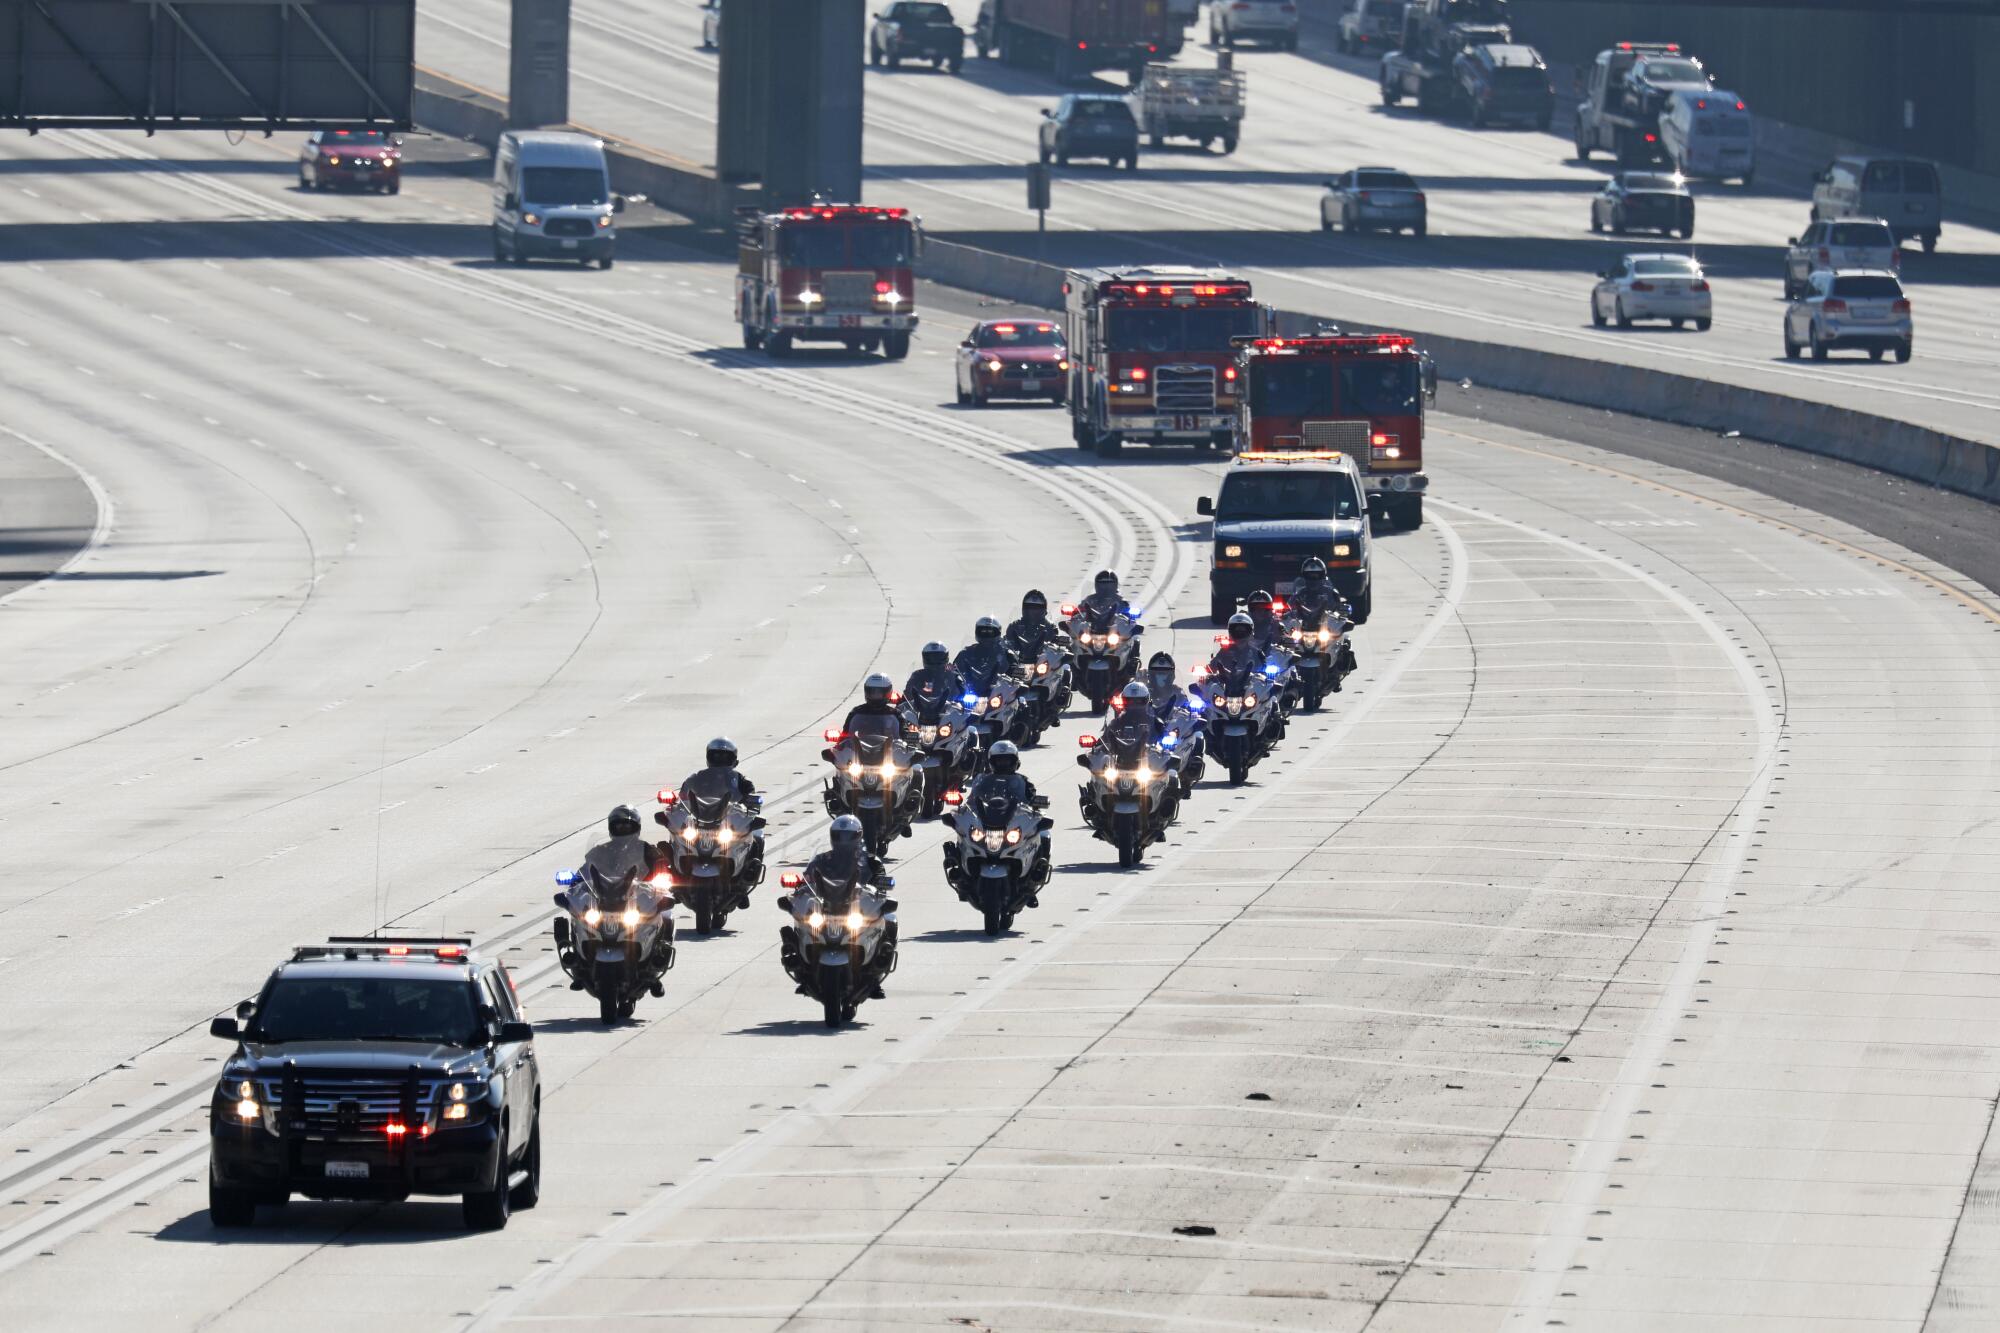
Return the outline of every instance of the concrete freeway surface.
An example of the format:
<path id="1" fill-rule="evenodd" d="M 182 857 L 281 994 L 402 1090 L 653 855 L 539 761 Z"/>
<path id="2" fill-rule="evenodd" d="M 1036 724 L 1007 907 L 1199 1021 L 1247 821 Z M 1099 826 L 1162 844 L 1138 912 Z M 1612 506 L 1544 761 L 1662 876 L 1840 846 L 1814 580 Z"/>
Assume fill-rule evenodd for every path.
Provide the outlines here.
<path id="1" fill-rule="evenodd" d="M 1024 1329 L 1989 1328 L 1996 1317 L 1994 876 L 2000 869 L 2000 597 L 1889 540 L 1744 488 L 1495 419 L 1438 417 L 1431 522 L 1382 537 L 1360 675 L 1240 791 L 1204 789 L 1142 872 L 1118 874 L 1069 807 L 1073 724 L 1027 767 L 1056 801 L 1059 877 L 1015 936 L 987 941 L 941 886 L 933 827 L 901 847 L 905 965 L 854 1029 L 829 1035 L 779 974 L 768 906 L 683 949 L 664 998 L 612 1031 L 552 976 L 545 895 L 612 805 L 679 776 L 718 730 L 741 741 L 786 861 L 817 843 L 818 731 L 876 665 L 896 668 L 1037 584 L 1065 596 L 1101 564 L 1126 570 L 1158 642 L 1190 662 L 1207 649 L 1204 530 L 1188 518 L 1216 467 L 1167 453 L 1083 467 L 1055 412 L 953 408 L 942 353 L 971 303 L 936 314 L 908 362 L 809 356 L 782 367 L 734 350 L 724 266 L 637 233 L 611 273 L 485 263 L 485 186 L 440 164 L 388 200 L 299 193 L 285 144 L 55 132 L 9 143 L 0 185 L 0 275 L 8 300 L 0 450 L 54 447 L 110 500 L 113 517 L 69 572 L 0 604 L 0 1303 L 8 1328 L 948 1328 Z M 455 1204 L 292 1205 L 225 1239 L 204 1213 L 205 1101 L 223 1051 L 205 1032 L 295 942 L 385 924 L 472 932 L 517 969 L 548 1077 L 544 1202 L 498 1234 L 466 1235 Z"/>
<path id="2" fill-rule="evenodd" d="M 2000 234 L 1949 218 L 1938 255 L 1904 258 L 1916 319 L 1916 359 L 1900 368 L 1845 353 L 1827 364 L 1787 363 L 1780 348 L 1784 243 L 1806 225 L 1808 186 L 1798 164 L 1764 163 L 1757 188 L 1699 186 L 1695 250 L 1715 281 L 1715 325 L 1709 333 L 1591 328 L 1587 307 L 1593 275 L 1627 252 L 1685 248 L 1660 238 L 1589 236 L 1589 199 L 1611 169 L 1608 158 L 1577 164 L 1564 132 L 1476 131 L 1381 107 L 1370 60 L 1334 56 L 1327 28 L 1309 25 L 1300 55 L 1247 49 L 1235 58 L 1249 80 L 1249 112 L 1240 149 L 1228 158 L 1182 147 L 1144 153 L 1136 177 L 1092 163 L 1058 171 L 1045 254 L 1052 262 L 1221 262 L 1249 270 L 1265 299 L 1342 319 L 1628 362 L 1877 413 L 2000 444 L 2000 338 L 1991 309 L 2000 274 Z M 1061 91 L 1047 76 L 970 58 L 959 78 L 919 69 L 867 71 L 865 132 L 870 201 L 910 204 L 934 232 L 1035 256 L 1021 164 L 1035 156 L 1037 116 Z M 700 162 L 713 161 L 716 54 L 699 50 L 699 11 L 689 2 L 638 10 L 606 0 L 577 0 L 572 11 L 572 116 L 579 122 Z M 1322 236 L 1317 230 L 1322 179 L 1363 163 L 1402 166 L 1429 191 L 1430 238 Z M 419 60 L 443 72 L 496 90 L 506 88 L 506 0 L 419 7 Z M 1214 54 L 1192 42 L 1180 62 L 1210 64 Z M 954 11 L 969 24 L 972 6 L 962 0 Z"/>

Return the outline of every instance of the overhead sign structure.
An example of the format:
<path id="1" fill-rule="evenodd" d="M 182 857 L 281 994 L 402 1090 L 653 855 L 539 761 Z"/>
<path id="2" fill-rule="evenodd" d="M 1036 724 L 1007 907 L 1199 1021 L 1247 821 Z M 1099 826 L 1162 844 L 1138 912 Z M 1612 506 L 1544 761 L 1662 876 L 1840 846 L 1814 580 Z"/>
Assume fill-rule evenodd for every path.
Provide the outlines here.
<path id="1" fill-rule="evenodd" d="M 411 127 L 415 0 L 0 0 L 0 128 L 248 129 L 269 130 L 331 126 Z"/>

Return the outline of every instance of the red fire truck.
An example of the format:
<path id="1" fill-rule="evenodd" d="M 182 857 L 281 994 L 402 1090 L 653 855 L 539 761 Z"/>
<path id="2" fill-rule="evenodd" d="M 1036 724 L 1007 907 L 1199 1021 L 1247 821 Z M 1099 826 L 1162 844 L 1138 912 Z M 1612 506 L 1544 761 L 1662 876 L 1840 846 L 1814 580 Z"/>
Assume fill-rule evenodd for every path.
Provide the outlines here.
<path id="1" fill-rule="evenodd" d="M 1268 334 L 1272 319 L 1270 309 L 1253 301 L 1250 282 L 1225 271 L 1177 266 L 1071 271 L 1065 275 L 1065 333 L 1072 360 L 1068 393 L 1074 440 L 1086 451 L 1115 457 L 1126 443 L 1185 444 L 1219 450 L 1231 445 L 1238 403 L 1235 340 Z"/>
<path id="2" fill-rule="evenodd" d="M 738 209 L 739 259 L 737 310 L 745 348 L 763 348 L 775 359 L 788 355 L 794 342 L 833 342 L 861 352 L 882 349 L 890 360 L 905 358 L 918 318 L 914 310 L 914 261 L 921 245 L 920 221 L 905 208 L 818 204 L 769 211 Z"/>
<path id="3" fill-rule="evenodd" d="M 1246 385 L 1237 426 L 1239 452 L 1337 450 L 1351 455 L 1360 465 L 1371 511 L 1407 528 L 1420 525 L 1428 480 L 1423 471 L 1423 438 L 1426 404 L 1435 400 L 1436 368 L 1408 335 L 1384 335 L 1240 339 L 1238 370 Z"/>

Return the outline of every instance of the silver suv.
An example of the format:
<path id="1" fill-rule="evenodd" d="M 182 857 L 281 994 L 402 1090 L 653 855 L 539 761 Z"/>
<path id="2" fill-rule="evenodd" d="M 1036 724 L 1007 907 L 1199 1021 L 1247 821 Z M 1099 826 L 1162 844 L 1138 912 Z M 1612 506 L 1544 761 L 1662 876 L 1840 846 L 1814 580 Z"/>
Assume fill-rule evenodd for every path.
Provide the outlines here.
<path id="1" fill-rule="evenodd" d="M 1894 350 L 1898 362 L 1907 362 L 1912 355 L 1913 313 L 1896 274 L 1886 270 L 1824 270 L 1810 274 L 1805 295 L 1789 304 L 1784 315 L 1783 340 L 1786 357 L 1797 360 L 1802 349 L 1809 349 L 1814 360 L 1825 360 L 1832 349 L 1866 349 L 1871 360 L 1879 361 L 1887 351 Z"/>
<path id="2" fill-rule="evenodd" d="M 1900 251 L 1896 237 L 1886 220 L 1857 218 L 1827 222 L 1815 222 L 1797 237 L 1791 238 L 1785 260 L 1784 293 L 1787 300 L 1796 299 L 1806 291 L 1808 277 L 1818 270 L 1877 269 L 1900 270 Z"/>

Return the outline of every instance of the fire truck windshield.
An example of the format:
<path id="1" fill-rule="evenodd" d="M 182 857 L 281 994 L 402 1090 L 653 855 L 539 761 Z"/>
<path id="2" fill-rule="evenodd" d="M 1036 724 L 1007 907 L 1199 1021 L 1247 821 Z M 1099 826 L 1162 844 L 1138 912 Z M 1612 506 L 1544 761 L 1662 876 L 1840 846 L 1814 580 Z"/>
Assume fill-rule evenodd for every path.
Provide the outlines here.
<path id="1" fill-rule="evenodd" d="M 822 269 L 847 267 L 870 269 L 909 267 L 912 230 L 904 223 L 866 222 L 862 223 L 811 222 L 790 224 L 780 232 L 779 257 L 786 266 Z"/>
<path id="2" fill-rule="evenodd" d="M 1247 521 L 1356 519 L 1362 514 L 1360 502 L 1350 478 L 1344 472 L 1275 470 L 1240 473 L 1226 478 L 1217 504 L 1217 521 Z"/>
<path id="3" fill-rule="evenodd" d="M 1253 416 L 1284 418 L 1323 416 L 1379 417 L 1417 414 L 1421 390 L 1419 373 L 1415 360 L 1374 356 L 1336 363 L 1300 357 L 1265 357 L 1252 366 L 1249 407 Z"/>
<path id="4" fill-rule="evenodd" d="M 1150 309 L 1114 309 L 1108 312 L 1107 351 L 1130 353 L 1167 353 L 1181 351 L 1229 351 L 1231 338 L 1254 336 L 1257 332 L 1257 311 L 1250 305 L 1227 307 L 1205 307 Z"/>

